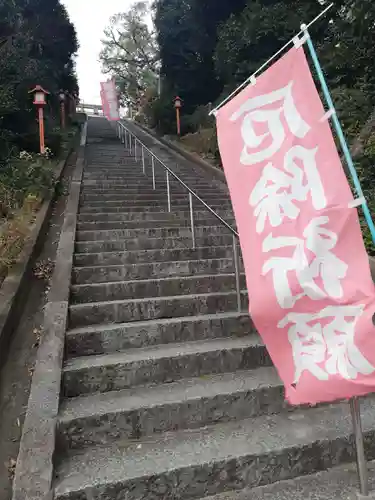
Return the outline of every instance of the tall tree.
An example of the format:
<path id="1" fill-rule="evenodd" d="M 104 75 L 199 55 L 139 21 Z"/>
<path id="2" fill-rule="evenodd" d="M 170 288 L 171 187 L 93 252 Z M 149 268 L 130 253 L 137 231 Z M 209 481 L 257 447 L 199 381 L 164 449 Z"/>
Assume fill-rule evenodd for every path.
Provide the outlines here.
<path id="1" fill-rule="evenodd" d="M 252 0 L 240 14 L 231 17 L 219 30 L 219 39 L 215 54 L 215 63 L 218 74 L 228 87 L 232 87 L 243 81 L 299 31 L 301 22 L 308 22 L 316 16 L 323 8 L 317 0 Z M 316 40 L 321 41 L 327 28 L 322 25 L 314 26 L 314 36 Z"/>
<path id="2" fill-rule="evenodd" d="M 213 56 L 217 40 L 217 30 L 219 25 L 228 18 L 231 13 L 237 12 L 243 8 L 246 2 L 245 0 L 222 0 L 218 2 L 214 0 L 156 0 L 154 4 L 155 14 L 155 20 L 162 63 L 162 72 L 171 93 L 180 94 L 184 100 L 186 112 L 192 111 L 195 106 L 206 103 L 216 98 L 221 90 L 221 83 L 214 72 Z"/>
<path id="3" fill-rule="evenodd" d="M 110 25 L 104 32 L 105 37 L 102 41 L 103 47 L 100 56 L 104 72 L 114 76 L 120 89 L 122 98 L 125 103 L 134 105 L 142 98 L 149 87 L 156 85 L 158 72 L 159 59 L 155 35 L 149 28 L 145 18 L 149 14 L 147 1 L 139 1 L 133 5 L 129 11 L 117 14 L 111 18 Z"/>
<path id="4" fill-rule="evenodd" d="M 78 48 L 75 30 L 69 19 L 65 9 L 58 0 L 4 0 L 0 5 L 0 38 L 3 42 L 0 48 L 0 137 L 0 152 L 4 158 L 12 147 L 32 147 L 37 145 L 37 126 L 35 118 L 35 111 L 28 92 L 37 83 L 42 85 L 51 92 L 49 116 L 53 117 L 58 114 L 58 101 L 57 94 L 60 88 L 71 92 L 79 90 L 74 71 L 74 55 Z M 51 128 L 47 125 L 47 135 Z"/>

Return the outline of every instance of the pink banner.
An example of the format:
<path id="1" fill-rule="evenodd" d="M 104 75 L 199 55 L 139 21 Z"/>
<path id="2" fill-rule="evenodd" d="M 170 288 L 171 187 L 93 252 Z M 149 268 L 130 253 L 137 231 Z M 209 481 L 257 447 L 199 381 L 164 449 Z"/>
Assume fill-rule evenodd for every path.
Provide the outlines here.
<path id="1" fill-rule="evenodd" d="M 119 107 L 116 88 L 113 80 L 109 80 L 101 83 L 101 95 L 102 101 L 103 111 L 106 117 L 110 121 L 117 121 L 120 119 L 119 112 Z"/>
<path id="2" fill-rule="evenodd" d="M 362 237 L 356 208 L 351 208 L 353 198 L 336 149 L 329 123 L 310 72 L 304 50 L 294 48 L 219 111 L 217 117 L 219 145 L 239 231 L 245 267 L 251 315 L 285 386 L 287 400 L 292 404 L 315 403 L 362 395 L 375 390 L 375 329 L 373 323 L 375 308 L 375 290 Z"/>
<path id="3" fill-rule="evenodd" d="M 100 94 L 101 98 L 103 113 L 106 118 L 108 117 L 109 112 L 107 102 L 105 98 L 105 96 L 103 90 L 101 90 Z"/>

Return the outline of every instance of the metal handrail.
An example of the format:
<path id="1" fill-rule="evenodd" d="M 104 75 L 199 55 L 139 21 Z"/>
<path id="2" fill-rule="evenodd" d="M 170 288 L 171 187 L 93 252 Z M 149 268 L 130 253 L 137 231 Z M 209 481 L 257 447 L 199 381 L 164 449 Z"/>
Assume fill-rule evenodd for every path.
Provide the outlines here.
<path id="1" fill-rule="evenodd" d="M 125 146 L 128 147 L 131 155 L 133 149 L 132 138 L 134 138 L 134 157 L 137 162 L 137 142 L 141 147 L 141 157 L 143 174 L 146 175 L 145 151 L 147 151 L 151 157 L 152 175 L 153 189 L 156 190 L 155 169 L 155 160 L 162 165 L 166 173 L 168 211 L 171 212 L 170 174 L 183 187 L 186 189 L 189 195 L 189 207 L 193 249 L 196 249 L 196 241 L 194 220 L 193 197 L 201 204 L 224 226 L 232 233 L 233 247 L 233 257 L 235 272 L 236 292 L 238 312 L 242 311 L 241 289 L 239 256 L 238 247 L 239 234 L 223 219 L 183 181 L 139 139 L 122 123 L 118 121 L 118 137 Z"/>
<path id="2" fill-rule="evenodd" d="M 223 219 L 203 200 L 199 196 L 199 195 L 186 185 L 186 183 L 179 177 L 161 160 L 140 140 L 122 123 L 118 122 L 119 126 L 128 132 L 148 153 L 163 166 L 163 168 L 171 174 L 174 178 L 176 180 L 196 199 L 213 215 L 233 234 L 239 239 L 239 234 Z M 144 166 L 144 157 L 142 157 L 143 161 Z"/>

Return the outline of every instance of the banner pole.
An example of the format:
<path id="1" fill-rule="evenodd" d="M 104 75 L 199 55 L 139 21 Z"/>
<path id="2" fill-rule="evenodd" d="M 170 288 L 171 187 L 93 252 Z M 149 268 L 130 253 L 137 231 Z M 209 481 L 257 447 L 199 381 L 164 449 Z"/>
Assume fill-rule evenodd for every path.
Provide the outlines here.
<path id="1" fill-rule="evenodd" d="M 332 113 L 331 118 L 349 169 L 355 188 L 358 198 L 362 200 L 361 206 L 374 243 L 375 245 L 375 227 L 363 193 L 359 179 L 339 120 L 337 116 L 334 104 L 321 66 L 314 46 L 306 25 L 302 23 L 301 27 L 316 71 L 322 88 L 325 99 L 329 109 Z M 360 408 L 358 397 L 352 397 L 349 401 L 354 433 L 356 452 L 357 468 L 360 486 L 360 498 L 369 498 L 368 472 L 361 421 Z"/>
<path id="2" fill-rule="evenodd" d="M 360 485 L 360 494 L 364 497 L 369 497 L 368 471 L 364 447 L 364 443 L 362 427 L 361 423 L 360 406 L 359 399 L 356 397 L 354 397 L 349 400 L 351 414 L 352 418 L 356 449 L 357 466 Z"/>
<path id="3" fill-rule="evenodd" d="M 306 42 L 315 68 L 329 109 L 333 112 L 332 117 L 333 124 L 336 132 L 350 172 L 358 198 L 363 200 L 361 204 L 364 215 L 371 234 L 373 243 L 375 244 L 375 226 L 361 187 L 360 183 L 344 134 L 339 120 L 336 113 L 335 107 L 330 94 L 316 51 L 311 39 L 306 25 L 302 23 L 301 28 L 306 37 Z"/>

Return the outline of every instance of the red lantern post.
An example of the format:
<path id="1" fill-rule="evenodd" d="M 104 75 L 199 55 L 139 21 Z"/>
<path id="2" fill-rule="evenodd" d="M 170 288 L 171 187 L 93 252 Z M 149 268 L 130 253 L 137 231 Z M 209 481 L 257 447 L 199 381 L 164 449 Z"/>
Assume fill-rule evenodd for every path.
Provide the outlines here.
<path id="1" fill-rule="evenodd" d="M 176 117 L 177 131 L 177 135 L 180 136 L 181 134 L 180 112 L 180 110 L 182 106 L 182 102 L 180 97 L 178 96 L 176 96 L 174 100 L 174 104 L 176 111 Z"/>
<path id="2" fill-rule="evenodd" d="M 43 108 L 46 104 L 46 96 L 50 93 L 44 89 L 40 85 L 36 85 L 36 87 L 28 93 L 34 93 L 34 100 L 33 105 L 37 106 L 38 112 L 39 127 L 40 145 L 40 153 L 43 154 L 45 153 L 45 142 L 44 121 L 44 117 Z"/>

